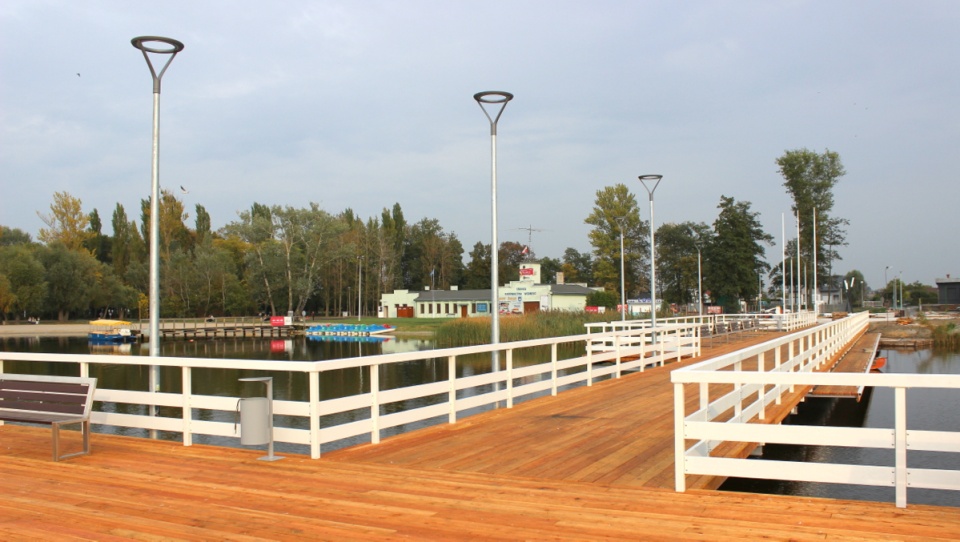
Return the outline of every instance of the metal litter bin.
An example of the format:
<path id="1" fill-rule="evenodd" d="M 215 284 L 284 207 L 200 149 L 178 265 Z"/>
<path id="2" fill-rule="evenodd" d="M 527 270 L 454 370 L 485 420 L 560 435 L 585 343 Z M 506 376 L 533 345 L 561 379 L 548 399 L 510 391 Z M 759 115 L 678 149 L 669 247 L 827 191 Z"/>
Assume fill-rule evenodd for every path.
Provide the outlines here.
<path id="1" fill-rule="evenodd" d="M 257 459 L 268 461 L 275 461 L 283 457 L 274 455 L 273 430 L 272 391 L 272 377 L 239 378 L 239 382 L 260 382 L 266 385 L 266 397 L 249 397 L 241 398 L 239 402 L 240 426 L 240 439 L 242 445 L 259 445 L 268 444 L 268 455 Z"/>

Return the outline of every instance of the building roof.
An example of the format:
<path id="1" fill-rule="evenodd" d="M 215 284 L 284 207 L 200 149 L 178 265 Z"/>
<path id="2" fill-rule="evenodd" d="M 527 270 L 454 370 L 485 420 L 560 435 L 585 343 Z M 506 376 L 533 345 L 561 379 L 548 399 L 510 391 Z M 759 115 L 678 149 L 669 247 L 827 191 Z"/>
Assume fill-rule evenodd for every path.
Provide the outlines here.
<path id="1" fill-rule="evenodd" d="M 491 301 L 491 289 L 476 289 L 474 290 L 443 290 L 421 291 L 415 299 L 416 302 L 428 303 L 433 302 L 470 301 Z"/>
<path id="2" fill-rule="evenodd" d="M 597 290 L 578 284 L 552 284 L 550 290 L 551 294 L 556 295 L 589 295 Z"/>

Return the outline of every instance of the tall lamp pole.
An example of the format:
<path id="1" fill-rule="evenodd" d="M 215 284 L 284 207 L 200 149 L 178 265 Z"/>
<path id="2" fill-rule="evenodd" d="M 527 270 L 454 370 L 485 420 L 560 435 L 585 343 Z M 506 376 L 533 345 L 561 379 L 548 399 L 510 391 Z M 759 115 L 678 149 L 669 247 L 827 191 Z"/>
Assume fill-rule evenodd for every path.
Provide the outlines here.
<path id="1" fill-rule="evenodd" d="M 884 277 L 885 289 L 889 287 L 889 285 L 887 275 L 887 271 L 888 271 L 890 267 L 888 264 L 885 268 L 884 273 Z M 887 316 L 887 320 L 889 320 L 889 313 L 890 312 L 886 311 L 885 312 Z M 882 305 L 885 305 L 885 298 L 882 298 Z"/>
<path id="2" fill-rule="evenodd" d="M 501 91 L 485 91 L 474 94 L 474 98 L 490 122 L 491 146 L 491 207 L 492 211 L 491 228 L 491 305 L 492 316 L 491 323 L 491 344 L 499 344 L 499 299 L 498 284 L 499 280 L 498 271 L 499 260 L 498 249 L 497 194 L 497 147 L 496 143 L 497 125 L 500 117 L 505 109 L 507 103 L 513 99 L 513 94 Z M 493 352 L 493 370 L 499 370 L 499 360 L 498 351 Z M 484 105 L 490 106 L 491 110 L 496 111 L 494 116 Z"/>
<path id="3" fill-rule="evenodd" d="M 183 43 L 174 39 L 156 36 L 140 36 L 132 39 L 131 44 L 143 54 L 151 74 L 153 83 L 152 172 L 150 220 L 149 254 L 149 357 L 160 357 L 159 307 L 159 216 L 160 212 L 159 163 L 159 106 L 162 77 L 174 58 L 184 47 Z M 150 370 L 149 381 L 150 391 L 159 391 L 160 379 L 159 366 L 153 365 Z M 156 71 L 148 53 L 167 57 L 162 69 Z M 150 406 L 150 415 L 156 415 L 156 406 Z M 155 431 L 151 431 L 151 436 L 155 436 Z"/>
<path id="4" fill-rule="evenodd" d="M 650 207 L 650 248 L 651 270 L 651 325 L 652 329 L 656 330 L 656 314 L 657 310 L 656 291 L 656 282 L 655 271 L 656 267 L 655 256 L 655 236 L 654 213 L 654 193 L 658 185 L 662 178 L 662 175 L 643 175 L 638 177 L 640 181 L 648 192 Z"/>
<path id="5" fill-rule="evenodd" d="M 625 321 L 626 306 L 625 297 L 625 274 L 624 251 L 624 224 L 626 217 L 620 217 L 616 219 L 620 232 L 620 273 L 621 307 L 621 320 Z"/>

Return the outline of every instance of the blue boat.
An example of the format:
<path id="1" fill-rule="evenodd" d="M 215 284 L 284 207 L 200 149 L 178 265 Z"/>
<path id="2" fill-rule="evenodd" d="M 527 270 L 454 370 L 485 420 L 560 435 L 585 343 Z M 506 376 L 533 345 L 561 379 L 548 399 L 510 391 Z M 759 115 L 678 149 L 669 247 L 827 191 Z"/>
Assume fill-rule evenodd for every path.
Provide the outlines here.
<path id="1" fill-rule="evenodd" d="M 139 335 L 131 329 L 131 323 L 126 321 L 101 319 L 89 322 L 92 325 L 102 329 L 95 331 L 88 332 L 88 342 L 92 344 L 117 344 L 134 343 L 139 340 Z"/>
<path id="2" fill-rule="evenodd" d="M 394 327 L 386 324 L 345 324 L 341 323 L 333 324 L 317 324 L 308 328 L 305 333 L 309 336 L 371 336 L 386 333 L 394 330 Z"/>

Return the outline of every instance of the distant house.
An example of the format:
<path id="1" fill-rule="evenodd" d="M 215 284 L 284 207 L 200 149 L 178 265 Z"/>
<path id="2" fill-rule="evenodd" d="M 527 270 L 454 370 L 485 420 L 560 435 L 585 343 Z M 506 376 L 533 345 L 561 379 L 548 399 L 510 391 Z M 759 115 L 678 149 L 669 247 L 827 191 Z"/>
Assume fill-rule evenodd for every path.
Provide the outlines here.
<path id="1" fill-rule="evenodd" d="M 420 291 L 398 290 L 381 296 L 380 316 L 385 318 L 406 317 L 431 318 L 447 318 L 489 316 L 494 309 L 491 305 L 491 289 L 461 290 L 454 286 L 449 290 L 433 290 L 427 289 Z M 498 288 L 500 314 L 520 314 L 539 311 L 554 310 L 585 311 L 587 295 L 601 288 L 591 288 L 581 284 L 540 284 L 540 265 L 536 263 L 522 263 L 520 270 L 520 279 Z"/>
<path id="2" fill-rule="evenodd" d="M 951 278 L 950 274 L 947 274 L 946 278 L 936 280 L 938 292 L 938 304 L 960 304 L 960 279 L 956 278 Z"/>

